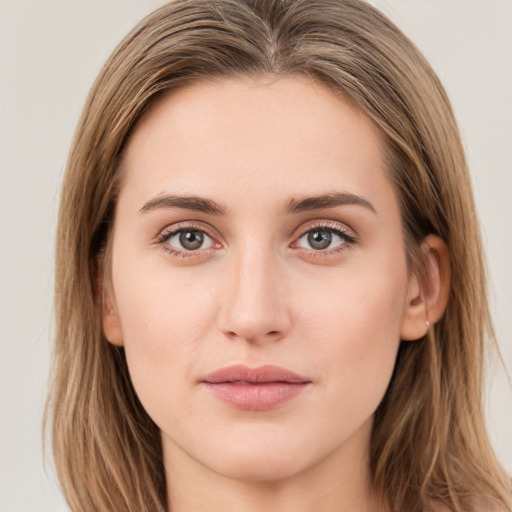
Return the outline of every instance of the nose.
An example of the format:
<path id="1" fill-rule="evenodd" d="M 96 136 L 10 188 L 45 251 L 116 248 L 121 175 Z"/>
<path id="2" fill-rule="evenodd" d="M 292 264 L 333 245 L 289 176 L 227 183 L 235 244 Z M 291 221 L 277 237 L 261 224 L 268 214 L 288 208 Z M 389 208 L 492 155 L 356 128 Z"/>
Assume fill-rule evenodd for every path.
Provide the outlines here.
<path id="1" fill-rule="evenodd" d="M 258 344 L 280 340 L 286 336 L 290 328 L 290 317 L 287 305 L 287 295 L 282 272 L 277 258 L 269 251 L 245 251 L 234 257 L 228 266 L 223 284 L 222 303 L 219 314 L 219 328 L 228 338 L 244 340 L 252 344 Z"/>

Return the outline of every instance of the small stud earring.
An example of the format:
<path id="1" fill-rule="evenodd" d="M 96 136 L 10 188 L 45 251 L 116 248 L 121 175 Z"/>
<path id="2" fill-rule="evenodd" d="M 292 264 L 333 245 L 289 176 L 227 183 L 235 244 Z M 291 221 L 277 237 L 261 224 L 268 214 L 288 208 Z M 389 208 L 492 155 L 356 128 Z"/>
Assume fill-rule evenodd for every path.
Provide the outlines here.
<path id="1" fill-rule="evenodd" d="M 431 325 L 429 321 L 427 319 L 426 324 L 427 325 L 425 326 L 430 327 L 430 325 Z"/>

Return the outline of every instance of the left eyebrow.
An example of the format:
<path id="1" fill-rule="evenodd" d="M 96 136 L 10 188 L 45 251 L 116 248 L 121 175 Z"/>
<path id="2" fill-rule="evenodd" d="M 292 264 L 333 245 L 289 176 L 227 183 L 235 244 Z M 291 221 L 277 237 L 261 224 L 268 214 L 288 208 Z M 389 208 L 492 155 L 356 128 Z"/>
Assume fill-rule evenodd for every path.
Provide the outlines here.
<path id="1" fill-rule="evenodd" d="M 294 199 L 290 200 L 286 207 L 286 211 L 292 213 L 296 213 L 319 210 L 329 208 L 346 205 L 355 205 L 363 207 L 369 210 L 375 214 L 377 213 L 373 205 L 366 199 L 356 194 L 344 192 L 333 192 L 330 193 L 306 198 L 298 200 Z"/>

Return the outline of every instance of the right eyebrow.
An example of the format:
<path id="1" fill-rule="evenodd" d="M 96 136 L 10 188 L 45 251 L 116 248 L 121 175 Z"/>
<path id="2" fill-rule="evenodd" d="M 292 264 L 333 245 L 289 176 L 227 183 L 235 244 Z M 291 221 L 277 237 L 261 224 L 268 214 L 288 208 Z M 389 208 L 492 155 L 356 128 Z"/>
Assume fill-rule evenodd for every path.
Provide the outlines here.
<path id="1" fill-rule="evenodd" d="M 171 209 L 176 208 L 200 212 L 213 215 L 225 215 L 227 211 L 225 207 L 210 199 L 194 196 L 178 196 L 167 195 L 163 196 L 158 196 L 146 202 L 139 212 L 143 214 L 158 209 Z"/>

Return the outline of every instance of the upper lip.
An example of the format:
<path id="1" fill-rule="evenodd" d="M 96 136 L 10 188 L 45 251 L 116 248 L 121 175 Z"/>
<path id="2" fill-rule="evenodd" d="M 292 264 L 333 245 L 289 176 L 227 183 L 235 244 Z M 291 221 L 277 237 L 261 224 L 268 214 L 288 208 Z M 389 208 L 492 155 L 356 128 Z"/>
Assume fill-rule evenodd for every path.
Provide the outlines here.
<path id="1" fill-rule="evenodd" d="M 262 383 L 281 382 L 297 384 L 311 382 L 310 380 L 287 369 L 273 365 L 266 365 L 255 368 L 250 368 L 243 365 L 234 365 L 218 369 L 211 373 L 204 378 L 203 382 L 214 384 L 232 382 Z"/>

